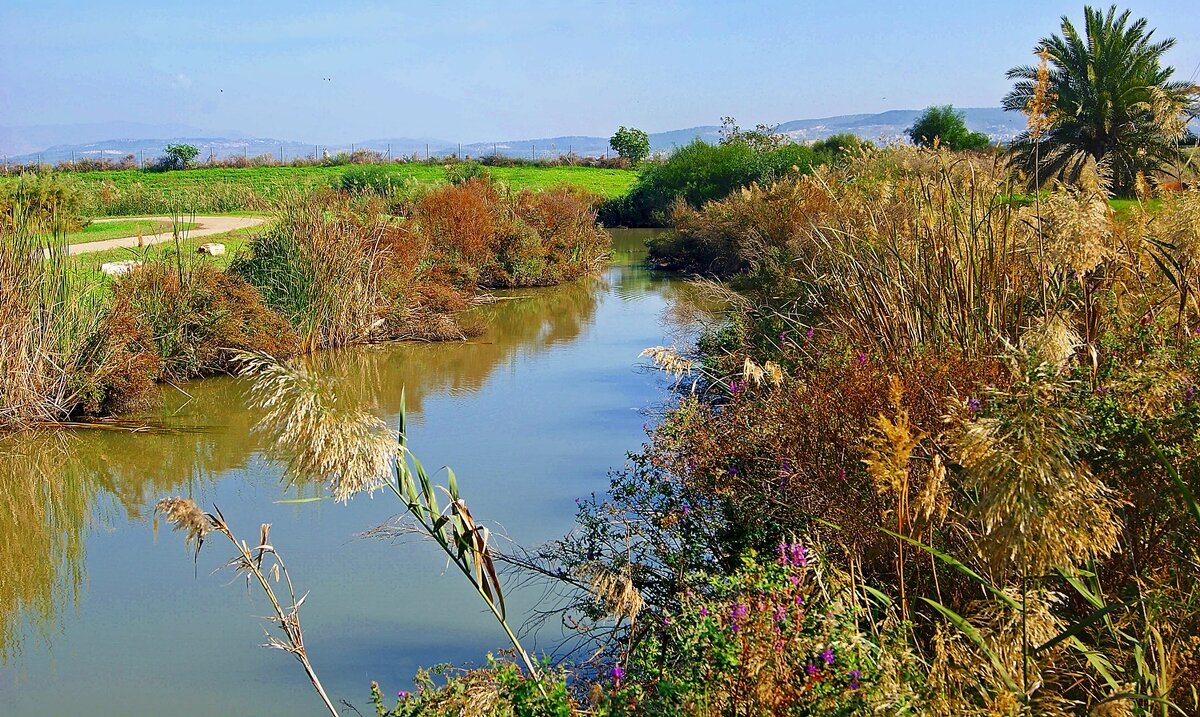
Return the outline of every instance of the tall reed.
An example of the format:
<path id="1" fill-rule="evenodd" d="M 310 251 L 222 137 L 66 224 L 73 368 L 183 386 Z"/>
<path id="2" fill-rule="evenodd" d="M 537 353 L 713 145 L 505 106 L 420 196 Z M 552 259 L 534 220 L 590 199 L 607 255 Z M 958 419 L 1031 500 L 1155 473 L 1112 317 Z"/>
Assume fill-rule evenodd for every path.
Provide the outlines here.
<path id="1" fill-rule="evenodd" d="M 63 420 L 95 393 L 94 377 L 106 358 L 91 341 L 99 326 L 106 307 L 99 294 L 83 283 L 71 270 L 66 258 L 65 219 L 57 215 L 46 219 L 33 218 L 18 205 L 12 215 L 12 225 L 0 224 L 0 429 Z"/>

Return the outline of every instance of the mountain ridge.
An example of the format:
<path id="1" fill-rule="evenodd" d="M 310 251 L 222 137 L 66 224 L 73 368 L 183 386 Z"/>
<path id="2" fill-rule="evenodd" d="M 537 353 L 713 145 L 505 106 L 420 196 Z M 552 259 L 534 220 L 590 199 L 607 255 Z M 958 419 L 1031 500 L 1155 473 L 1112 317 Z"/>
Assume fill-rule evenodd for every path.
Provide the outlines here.
<path id="1" fill-rule="evenodd" d="M 112 122 L 91 124 L 0 128 L 0 151 L 11 164 L 51 163 L 87 158 L 118 158 L 132 154 L 138 162 L 160 156 L 166 144 L 180 142 L 197 145 L 201 160 L 239 155 L 254 156 L 268 154 L 288 160 L 367 148 L 394 157 L 446 156 L 455 152 L 476 157 L 494 153 L 517 157 L 546 158 L 573 152 L 585 156 L 604 156 L 609 150 L 606 136 L 576 135 L 468 143 L 425 137 L 386 137 L 331 145 L 265 137 L 251 137 L 234 130 L 215 132 L 180 124 L 152 124 Z M 838 133 L 850 132 L 881 144 L 904 140 L 904 131 L 923 110 L 895 109 L 877 113 L 865 113 L 792 120 L 776 125 L 777 130 L 800 142 L 816 141 Z M 996 142 L 1011 140 L 1025 127 L 1025 117 L 998 107 L 960 108 L 969 129 L 985 133 Z M 714 125 L 699 126 L 649 133 L 652 153 L 662 153 L 697 139 L 712 143 L 718 141 L 721 127 Z M 48 143 L 35 150 L 27 149 L 39 139 L 53 136 L 74 139 Z M 94 137 L 107 129 L 134 129 L 114 138 Z M 158 133 L 160 137 L 137 136 L 139 132 Z"/>

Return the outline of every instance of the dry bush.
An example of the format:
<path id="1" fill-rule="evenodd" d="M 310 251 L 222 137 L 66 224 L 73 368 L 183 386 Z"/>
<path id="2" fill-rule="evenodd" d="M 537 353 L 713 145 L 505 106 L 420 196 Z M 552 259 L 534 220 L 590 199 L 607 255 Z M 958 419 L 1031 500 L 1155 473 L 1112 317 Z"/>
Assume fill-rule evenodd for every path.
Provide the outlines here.
<path id="1" fill-rule="evenodd" d="M 460 285 L 498 287 L 549 285 L 573 279 L 595 268 L 608 249 L 608 237 L 595 223 L 595 197 L 575 189 L 559 188 L 538 192 L 524 191 L 514 194 L 502 186 L 477 178 L 429 192 L 418 201 L 402 229 L 413 241 L 428 246 L 440 271 Z"/>
<path id="2" fill-rule="evenodd" d="M 117 281 L 103 333 L 105 344 L 117 344 L 115 354 L 124 357 L 130 370 L 158 370 L 158 374 L 149 374 L 152 380 L 180 380 L 231 369 L 232 351 L 259 351 L 282 357 L 294 354 L 298 349 L 297 337 L 284 320 L 266 307 L 257 291 L 244 280 L 206 264 L 198 264 L 181 273 L 177 266 L 166 262 L 152 262 Z M 107 408 L 114 408 L 130 399 L 123 391 L 136 390 L 144 379 L 120 369 L 105 373 L 111 394 Z"/>

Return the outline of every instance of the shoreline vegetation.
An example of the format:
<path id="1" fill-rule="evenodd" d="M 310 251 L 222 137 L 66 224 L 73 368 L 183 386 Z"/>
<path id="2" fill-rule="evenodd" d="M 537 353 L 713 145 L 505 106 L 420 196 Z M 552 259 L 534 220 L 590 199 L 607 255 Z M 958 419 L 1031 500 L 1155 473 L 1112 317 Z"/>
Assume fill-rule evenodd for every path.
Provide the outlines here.
<path id="1" fill-rule="evenodd" d="M 537 191 L 512 189 L 488 176 L 467 177 L 449 185 L 408 186 L 402 194 L 370 185 L 343 190 L 332 186 L 281 196 L 271 207 L 275 220 L 262 228 L 233 237 L 236 251 L 215 261 L 195 254 L 187 235 L 188 218 L 175 198 L 174 241 L 141 250 L 113 250 L 94 257 L 66 257 L 64 250 L 80 220 L 81 202 L 75 186 L 54 175 L 21 177 L 0 227 L 0 328 L 0 367 L 5 371 L 0 393 L 0 428 L 9 429 L 118 414 L 143 406 L 156 382 L 177 381 L 229 370 L 232 351 L 258 351 L 279 358 L 350 344 L 403 340 L 461 340 L 479 329 L 460 322 L 457 315 L 474 303 L 487 300 L 489 289 L 550 285 L 570 281 L 596 269 L 608 251 L 608 236 L 594 223 L 598 196 L 568 185 Z M 101 260 L 119 257 L 143 262 L 125 277 L 101 280 L 92 268 Z"/>

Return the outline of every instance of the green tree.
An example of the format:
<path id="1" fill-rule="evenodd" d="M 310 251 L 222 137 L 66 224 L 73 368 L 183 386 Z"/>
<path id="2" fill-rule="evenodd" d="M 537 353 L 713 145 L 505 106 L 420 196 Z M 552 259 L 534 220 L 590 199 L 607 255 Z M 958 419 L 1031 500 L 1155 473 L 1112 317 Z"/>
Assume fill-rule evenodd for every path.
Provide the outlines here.
<path id="1" fill-rule="evenodd" d="M 621 126 L 614 134 L 610 140 L 610 147 L 629 162 L 636 165 L 645 159 L 650 154 L 650 144 L 647 133 L 639 129 Z"/>
<path id="2" fill-rule="evenodd" d="M 963 113 L 955 111 L 952 105 L 929 106 L 906 132 L 913 143 L 920 146 L 934 146 L 935 142 L 939 145 L 954 150 L 978 150 L 985 149 L 991 144 L 986 134 L 967 130 Z"/>
<path id="3" fill-rule="evenodd" d="M 193 145 L 187 144 L 167 144 L 164 150 L 163 164 L 171 168 L 183 169 L 199 155 L 199 149 Z"/>
<path id="4" fill-rule="evenodd" d="M 1014 159 L 1032 176 L 1076 181 L 1084 167 L 1093 162 L 1110 172 L 1116 193 L 1130 194 L 1139 172 L 1150 172 L 1179 159 L 1179 142 L 1185 138 L 1187 122 L 1197 115 L 1199 93 L 1196 84 L 1171 80 L 1175 68 L 1162 65 L 1163 54 L 1175 45 L 1173 37 L 1156 42 L 1145 18 L 1131 22 L 1129 10 L 1118 15 L 1116 5 L 1105 12 L 1085 6 L 1083 35 L 1065 15 L 1061 20 L 1061 34 L 1041 39 L 1034 50 L 1047 62 L 1040 83 L 1038 66 L 1019 66 L 1008 71 L 1007 76 L 1017 82 L 1003 101 L 1006 110 L 1027 112 L 1034 127 L 1039 117 L 1045 128 L 1040 132 L 1026 131 L 1013 142 Z"/>

